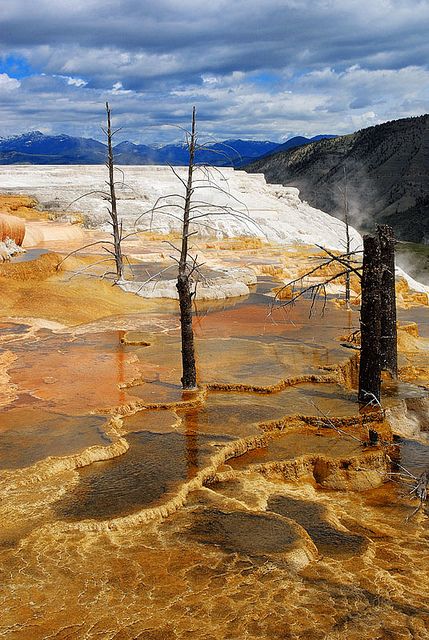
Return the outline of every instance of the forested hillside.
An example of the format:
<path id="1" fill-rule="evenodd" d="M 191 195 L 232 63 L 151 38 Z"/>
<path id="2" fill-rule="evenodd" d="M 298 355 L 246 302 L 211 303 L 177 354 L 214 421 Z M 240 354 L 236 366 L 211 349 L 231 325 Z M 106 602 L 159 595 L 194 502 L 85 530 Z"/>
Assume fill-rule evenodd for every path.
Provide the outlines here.
<path id="1" fill-rule="evenodd" d="M 268 182 L 299 187 L 302 197 L 312 205 L 340 217 L 344 214 L 344 193 L 346 189 L 352 224 L 362 230 L 371 229 L 375 223 L 387 223 L 393 226 L 398 238 L 415 242 L 429 242 L 429 115 L 422 116 L 393 121 L 358 131 L 352 134 L 331 139 L 325 139 L 291 150 L 277 153 L 245 166 L 246 171 L 264 173 Z"/>

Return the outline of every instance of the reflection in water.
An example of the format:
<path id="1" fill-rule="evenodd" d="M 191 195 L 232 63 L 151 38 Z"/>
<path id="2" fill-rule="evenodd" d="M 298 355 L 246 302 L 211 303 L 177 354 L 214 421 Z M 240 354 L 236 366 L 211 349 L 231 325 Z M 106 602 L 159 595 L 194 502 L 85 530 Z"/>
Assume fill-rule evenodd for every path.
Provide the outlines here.
<path id="1" fill-rule="evenodd" d="M 274 512 L 292 519 L 298 522 L 308 533 L 322 554 L 335 557 L 346 557 L 361 553 L 366 549 L 368 542 L 364 537 L 344 532 L 331 525 L 326 519 L 326 509 L 323 505 L 308 501 L 300 500 L 285 496 L 275 495 L 268 500 L 267 509 Z"/>
<path id="2" fill-rule="evenodd" d="M 419 442 L 414 440 L 402 438 L 398 438 L 397 441 L 400 453 L 398 462 L 416 476 L 418 476 L 425 471 L 429 471 L 429 440 L 425 443 Z"/>
<path id="3" fill-rule="evenodd" d="M 49 456 L 64 456 L 73 454 L 93 445 L 105 445 L 111 442 L 103 430 L 106 421 L 105 417 L 93 415 L 89 416 L 71 416 L 47 411 L 41 408 L 37 406 L 17 407 L 1 413 L 0 448 L 0 469 L 15 469 L 29 466 Z"/>
<path id="4" fill-rule="evenodd" d="M 139 370 L 134 362 L 129 360 L 130 348 L 120 343 L 120 332 L 114 331 L 91 333 L 75 336 L 68 334 L 56 334 L 49 330 L 39 330 L 34 339 L 13 343 L 13 350 L 19 357 L 10 370 L 12 382 L 27 390 L 49 406 L 54 405 L 57 411 L 80 413 L 122 403 L 127 399 L 126 390 L 120 388 L 118 384 L 136 376 Z"/>
<path id="5" fill-rule="evenodd" d="M 186 412 L 183 418 L 186 444 L 186 455 L 187 479 L 191 479 L 194 475 L 195 471 L 198 467 L 198 420 L 195 420 L 196 415 L 192 416 Z M 198 415 L 198 409 L 195 413 Z"/>
<path id="6" fill-rule="evenodd" d="M 358 414 L 358 406 L 355 400 L 355 395 L 347 392 L 337 385 L 327 384 L 311 385 L 307 383 L 275 393 L 229 392 L 210 392 L 203 407 L 196 409 L 178 410 L 179 415 L 184 416 L 190 421 L 194 421 L 197 429 L 205 433 L 229 433 L 235 436 L 243 436 L 258 432 L 254 425 L 261 422 L 277 420 L 286 416 L 320 414 L 320 412 L 337 416 L 350 416 Z"/>
<path id="7" fill-rule="evenodd" d="M 123 387 L 125 382 L 124 359 L 125 355 L 124 352 L 124 348 L 123 339 L 126 332 L 124 331 L 118 331 L 117 365 L 117 384 L 119 392 L 118 397 L 118 403 L 121 404 L 125 403 L 126 395 L 125 391 Z"/>
<path id="8" fill-rule="evenodd" d="M 60 517 L 72 520 L 78 520 L 87 518 L 104 519 L 131 514 L 146 506 L 154 506 L 174 495 L 181 483 L 195 476 L 201 466 L 213 452 L 212 442 L 225 442 L 225 438 L 192 435 L 191 437 L 177 433 L 153 433 L 145 431 L 126 435 L 130 446 L 128 451 L 118 458 L 104 462 L 100 462 L 80 470 L 80 482 L 76 489 L 71 491 L 64 500 L 57 504 L 57 512 Z"/>

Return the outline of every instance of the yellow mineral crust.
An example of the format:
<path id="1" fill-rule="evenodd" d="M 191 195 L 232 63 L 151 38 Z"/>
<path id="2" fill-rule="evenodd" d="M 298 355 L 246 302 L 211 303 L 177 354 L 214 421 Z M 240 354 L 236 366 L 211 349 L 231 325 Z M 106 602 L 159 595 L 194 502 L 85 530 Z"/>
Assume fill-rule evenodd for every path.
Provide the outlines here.
<path id="1" fill-rule="evenodd" d="M 17 385 L 11 383 L 9 372 L 11 365 L 17 360 L 17 356 L 13 353 L 7 350 L 0 353 L 0 408 L 8 404 L 16 398 Z"/>
<path id="2" fill-rule="evenodd" d="M 45 254 L 33 262 L 0 265 L 0 283 L 2 291 L 2 313 L 4 317 L 11 316 L 25 318 L 38 317 L 72 326 L 123 313 L 136 313 L 146 308 L 145 303 L 142 299 L 125 293 L 107 281 L 88 278 L 68 279 L 65 273 L 55 271 L 60 258 L 54 254 Z"/>
<path id="3" fill-rule="evenodd" d="M 58 265 L 62 259 L 58 254 L 52 253 L 46 253 L 33 260 L 26 262 L 0 264 L 0 278 L 7 278 L 17 282 L 32 280 L 45 280 L 56 274 Z"/>
<path id="4" fill-rule="evenodd" d="M 57 272 L 58 256 L 49 255 L 0 275 L 3 316 L 27 321 L 30 329 L 15 342 L 6 339 L 0 357 L 0 403 L 13 406 L 15 402 L 73 415 L 99 410 L 108 417 L 102 430 L 110 440 L 66 456 L 51 456 L 22 469 L 0 469 L 1 635 L 19 640 L 102 638 L 132 640 L 247 638 L 251 640 L 375 640 L 427 639 L 429 633 L 426 516 L 423 510 L 407 521 L 417 503 L 398 485 L 388 481 L 393 457 L 392 433 L 405 423 L 407 436 L 415 436 L 427 418 L 427 406 L 421 399 L 407 398 L 386 410 L 386 420 L 378 411 L 351 416 L 350 388 L 355 388 L 358 356 L 332 340 L 353 328 L 352 316 L 335 309 L 324 326 L 307 327 L 308 307 L 296 308 L 293 322 L 269 323 L 265 305 L 224 302 L 199 306 L 196 327 L 201 389 L 183 396 L 180 390 L 180 344 L 174 307 L 140 300 L 103 281 L 76 272 L 94 264 L 101 254 L 91 248 L 88 255 L 69 258 Z M 161 471 L 155 480 L 167 488 L 157 500 L 110 517 L 102 516 L 111 492 L 133 494 L 142 481 L 125 462 L 133 449 L 133 439 L 144 433 L 162 444 L 176 438 L 180 472 L 175 483 L 168 484 Z M 310 265 L 311 247 L 281 248 L 240 240 L 205 242 L 204 255 L 212 265 L 235 264 L 240 256 L 257 272 L 292 277 Z M 60 239 L 61 224 L 35 220 L 29 230 L 44 248 L 63 257 L 86 237 L 90 242 L 106 236 L 67 225 Z M 400 330 L 402 378 L 423 372 L 426 345 L 411 325 Z M 9 213 L 40 217 L 33 204 L 17 199 L 9 204 Z M 78 507 L 93 495 L 95 516 L 71 517 L 66 507 Z M 144 236 L 146 255 L 162 257 L 162 236 Z M 317 401 L 344 408 L 345 415 L 317 411 Z M 379 447 L 367 447 L 369 428 L 379 433 Z M 151 469 L 152 459 L 148 453 L 141 466 Z M 244 421 L 234 433 L 232 417 Z M 166 448 L 165 457 L 172 466 L 177 463 Z M 121 485 L 121 473 L 128 473 L 128 484 Z"/>
<path id="5" fill-rule="evenodd" d="M 40 211 L 36 209 L 37 201 L 33 198 L 26 196 L 20 195 L 0 194 L 0 213 L 13 214 L 13 215 L 27 220 L 35 220 L 48 218 L 48 213 Z"/>
<path id="6" fill-rule="evenodd" d="M 303 479 L 309 482 L 314 482 L 322 487 L 340 491 L 362 491 L 381 486 L 386 480 L 387 474 L 390 470 L 390 462 L 384 451 L 368 452 L 348 459 L 335 460 L 322 456 L 307 456 L 289 461 L 268 463 L 259 465 L 254 465 L 253 472 L 259 472 L 266 478 L 273 481 L 296 482 Z"/>
<path id="7" fill-rule="evenodd" d="M 409 286 L 405 278 L 399 277 L 396 281 L 396 287 L 397 303 L 399 307 L 408 308 L 414 306 L 426 306 L 429 304 L 428 299 L 428 293 L 412 291 Z"/>

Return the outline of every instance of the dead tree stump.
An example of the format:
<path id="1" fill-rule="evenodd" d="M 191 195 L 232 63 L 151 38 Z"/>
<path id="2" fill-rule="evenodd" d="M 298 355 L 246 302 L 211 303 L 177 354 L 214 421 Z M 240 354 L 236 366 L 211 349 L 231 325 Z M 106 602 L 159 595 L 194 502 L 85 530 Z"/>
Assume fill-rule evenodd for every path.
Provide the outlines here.
<path id="1" fill-rule="evenodd" d="M 181 330 L 182 360 L 182 368 L 183 374 L 181 378 L 183 389 L 193 389 L 197 387 L 194 340 L 192 321 L 192 297 L 190 289 L 190 285 L 188 275 L 179 274 L 176 286 L 178 291 L 180 308 Z"/>
<path id="2" fill-rule="evenodd" d="M 367 404 L 374 401 L 380 402 L 381 378 L 381 349 L 380 345 L 381 329 L 381 279 L 382 269 L 380 245 L 379 238 L 366 234 L 363 239 L 364 253 L 363 251 L 362 294 L 360 323 L 361 329 L 361 350 L 359 374 L 359 384 L 358 399 L 361 404 Z"/>
<path id="3" fill-rule="evenodd" d="M 381 257 L 381 334 L 380 338 L 381 360 L 381 369 L 389 372 L 395 379 L 397 376 L 397 324 L 396 303 L 395 280 L 395 241 L 393 229 L 387 225 L 378 225 L 377 230 L 380 245 Z"/>

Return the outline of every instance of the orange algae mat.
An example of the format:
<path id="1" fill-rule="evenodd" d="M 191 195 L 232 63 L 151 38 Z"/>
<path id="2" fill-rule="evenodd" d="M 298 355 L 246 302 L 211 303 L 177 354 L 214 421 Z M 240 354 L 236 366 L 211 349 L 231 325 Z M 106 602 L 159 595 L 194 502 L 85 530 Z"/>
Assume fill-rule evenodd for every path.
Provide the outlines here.
<path id="1" fill-rule="evenodd" d="M 427 561 L 427 518 L 422 514 L 405 523 L 415 505 L 403 496 L 400 484 L 384 483 L 382 455 L 326 427 L 326 416 L 348 418 L 358 412 L 352 392 L 333 382 L 296 385 L 267 392 L 281 380 L 303 376 L 330 376 L 350 358 L 333 339 L 350 329 L 350 315 L 330 307 L 324 321 L 318 315 L 309 320 L 305 303 L 282 321 L 267 318 L 267 307 L 257 293 L 245 303 L 207 309 L 196 321 L 199 372 L 203 383 L 231 385 L 231 389 L 184 395 L 180 388 L 180 346 L 176 319 L 153 303 L 141 303 L 143 319 L 130 314 L 105 322 L 86 316 L 79 327 L 36 329 L 27 323 L 7 323 L 1 348 L 17 357 L 5 370 L 16 397 L 0 410 L 0 457 L 4 464 L 0 474 L 2 530 L 0 534 L 2 636 L 16 639 L 74 638 L 277 638 L 335 640 L 342 638 L 425 638 L 429 632 Z M 403 452 L 421 465 L 427 450 L 412 451 L 404 445 Z M 318 415 L 324 426 L 304 422 L 295 416 Z M 74 312 L 64 309 L 59 313 L 70 318 Z"/>

